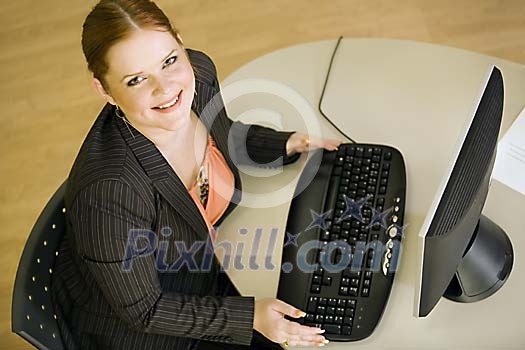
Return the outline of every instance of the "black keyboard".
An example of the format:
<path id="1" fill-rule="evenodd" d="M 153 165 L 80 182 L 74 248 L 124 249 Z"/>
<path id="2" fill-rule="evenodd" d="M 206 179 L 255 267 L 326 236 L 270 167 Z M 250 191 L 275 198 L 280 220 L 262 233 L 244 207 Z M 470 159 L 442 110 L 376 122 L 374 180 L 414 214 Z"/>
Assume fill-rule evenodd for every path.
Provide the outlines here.
<path id="1" fill-rule="evenodd" d="M 404 160 L 400 152 L 390 146 L 363 144 L 341 144 L 337 152 L 319 150 L 313 153 L 300 176 L 291 205 L 287 222 L 278 293 L 278 298 L 306 312 L 306 317 L 294 321 L 324 329 L 326 338 L 333 341 L 356 341 L 368 337 L 378 325 L 386 305 L 392 286 L 400 252 L 400 243 L 404 226 L 403 222 L 406 181 Z"/>

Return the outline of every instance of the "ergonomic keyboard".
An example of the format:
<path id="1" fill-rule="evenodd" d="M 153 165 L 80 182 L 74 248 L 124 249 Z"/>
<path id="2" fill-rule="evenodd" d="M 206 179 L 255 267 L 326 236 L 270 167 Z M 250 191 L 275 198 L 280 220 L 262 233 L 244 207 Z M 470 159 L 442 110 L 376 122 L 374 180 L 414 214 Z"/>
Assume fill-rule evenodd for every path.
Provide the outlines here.
<path id="1" fill-rule="evenodd" d="M 333 341 L 354 341 L 366 338 L 373 332 L 382 317 L 392 286 L 400 252 L 400 243 L 403 229 L 406 177 L 404 161 L 400 152 L 390 146 L 366 144 L 341 144 L 337 151 L 318 150 L 313 153 L 302 172 L 297 185 L 288 216 L 278 292 L 278 298 L 306 312 L 306 316 L 295 321 L 300 323 L 325 329 L 324 337 Z"/>

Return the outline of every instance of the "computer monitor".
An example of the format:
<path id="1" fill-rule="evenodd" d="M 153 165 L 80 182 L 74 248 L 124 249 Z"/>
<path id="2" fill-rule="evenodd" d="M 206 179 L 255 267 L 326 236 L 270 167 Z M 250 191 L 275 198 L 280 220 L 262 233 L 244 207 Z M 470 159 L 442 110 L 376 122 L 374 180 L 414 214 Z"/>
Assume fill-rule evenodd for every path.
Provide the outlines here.
<path id="1" fill-rule="evenodd" d="M 436 305 L 442 296 L 458 302 L 472 302 L 486 298 L 498 290 L 507 280 L 513 264 L 513 252 L 510 240 L 501 228 L 481 213 L 488 191 L 496 153 L 498 136 L 502 118 L 504 94 L 503 79 L 499 69 L 493 65 L 489 71 L 485 86 L 476 109 L 464 134 L 448 173 L 438 190 L 436 196 L 424 222 L 419 237 L 418 274 L 415 301 L 415 317 L 426 317 Z"/>

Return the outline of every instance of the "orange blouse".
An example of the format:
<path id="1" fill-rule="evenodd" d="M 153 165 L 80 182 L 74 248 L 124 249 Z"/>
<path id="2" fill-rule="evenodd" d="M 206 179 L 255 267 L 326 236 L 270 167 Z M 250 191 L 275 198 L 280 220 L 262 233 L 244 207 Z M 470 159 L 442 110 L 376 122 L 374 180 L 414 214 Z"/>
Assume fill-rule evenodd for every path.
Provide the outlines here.
<path id="1" fill-rule="evenodd" d="M 212 241 L 215 241 L 217 233 L 213 228 L 213 224 L 219 220 L 226 210 L 229 204 L 234 191 L 235 182 L 233 174 L 222 154 L 216 146 L 212 137 L 208 134 L 208 143 L 203 162 L 207 162 L 208 170 L 209 192 L 205 209 L 202 204 L 197 193 L 197 180 L 189 190 L 190 194 L 206 222 Z"/>

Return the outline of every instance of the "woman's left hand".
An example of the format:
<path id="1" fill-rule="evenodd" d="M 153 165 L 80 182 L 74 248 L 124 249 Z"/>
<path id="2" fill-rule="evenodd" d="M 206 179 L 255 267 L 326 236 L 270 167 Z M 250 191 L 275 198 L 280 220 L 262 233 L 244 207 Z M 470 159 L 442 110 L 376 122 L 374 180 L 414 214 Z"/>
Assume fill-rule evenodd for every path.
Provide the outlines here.
<path id="1" fill-rule="evenodd" d="M 334 139 L 324 139 L 296 132 L 290 136 L 287 142 L 286 147 L 287 155 L 291 155 L 291 154 L 314 150 L 319 148 L 323 148 L 329 151 L 333 151 L 337 150 L 342 141 Z"/>

